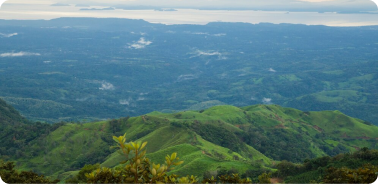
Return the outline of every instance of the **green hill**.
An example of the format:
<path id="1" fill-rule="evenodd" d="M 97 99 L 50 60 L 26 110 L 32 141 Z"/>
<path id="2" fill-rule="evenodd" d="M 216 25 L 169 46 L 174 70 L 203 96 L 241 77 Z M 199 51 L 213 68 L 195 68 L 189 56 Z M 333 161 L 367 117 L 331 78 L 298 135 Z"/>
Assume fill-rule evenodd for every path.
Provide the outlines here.
<path id="1" fill-rule="evenodd" d="M 370 150 L 366 148 L 362 149 L 352 153 L 348 152 L 348 153 L 339 154 L 333 157 L 326 156 L 313 159 L 306 159 L 303 163 L 299 164 L 294 164 L 290 162 L 283 161 L 277 165 L 277 171 L 274 175 L 274 177 L 281 178 L 287 183 L 335 183 L 330 181 L 330 179 L 337 179 L 333 181 L 340 180 L 336 183 L 362 183 L 362 178 L 366 179 L 364 183 L 373 183 L 374 180 L 376 180 L 376 175 L 374 178 L 374 172 L 378 171 L 378 168 L 374 168 L 378 163 L 378 150 Z M 366 178 L 367 172 L 372 172 L 373 176 L 369 179 Z M 354 173 L 346 176 L 340 173 L 346 172 Z M 323 180 L 328 178 L 328 182 Z M 369 167 L 369 169 L 360 169 Z M 369 165 L 374 166 L 370 168 Z M 350 170 L 354 168 L 354 171 Z M 365 177 L 362 177 L 363 174 Z M 366 181 L 370 180 L 369 182 Z"/>
<path id="2" fill-rule="evenodd" d="M 205 171 L 213 171 L 220 167 L 229 169 L 234 168 L 241 172 L 262 168 L 270 168 L 280 160 L 286 160 L 299 163 L 308 158 L 313 158 L 327 155 L 332 156 L 344 152 L 355 151 L 362 147 L 377 148 L 378 127 L 367 123 L 361 120 L 346 116 L 338 111 L 306 112 L 290 108 L 286 108 L 275 105 L 255 105 L 242 108 L 224 105 L 198 111 L 186 111 L 175 113 L 167 113 L 153 112 L 142 116 L 81 124 L 68 123 L 57 126 L 46 125 L 49 131 L 42 135 L 30 141 L 22 147 L 18 149 L 21 153 L 9 156 L 16 161 L 21 169 L 32 169 L 39 173 L 63 179 L 70 177 L 86 164 L 101 163 L 102 166 L 111 167 L 116 167 L 123 158 L 116 152 L 109 147 L 114 145 L 112 135 L 118 136 L 127 133 L 128 141 L 148 141 L 147 148 L 148 156 L 154 163 L 162 163 L 165 155 L 174 152 L 185 162 L 173 171 L 181 175 L 192 174 L 202 176 Z"/>
<path id="3" fill-rule="evenodd" d="M 12 124 L 24 123 L 28 121 L 23 117 L 20 114 L 20 113 L 11 106 L 7 104 L 4 100 L 0 99 L 0 122 L 2 126 Z"/>
<path id="4" fill-rule="evenodd" d="M 27 150 L 29 147 L 29 143 L 34 143 L 38 139 L 43 139 L 49 132 L 53 131 L 60 126 L 64 124 L 60 123 L 51 125 L 44 123 L 36 122 L 38 123 L 32 123 L 19 114 L 13 107 L 7 104 L 4 100 L 0 99 L 0 159 L 7 159 L 11 157 L 20 157 L 25 154 L 23 150 Z"/>

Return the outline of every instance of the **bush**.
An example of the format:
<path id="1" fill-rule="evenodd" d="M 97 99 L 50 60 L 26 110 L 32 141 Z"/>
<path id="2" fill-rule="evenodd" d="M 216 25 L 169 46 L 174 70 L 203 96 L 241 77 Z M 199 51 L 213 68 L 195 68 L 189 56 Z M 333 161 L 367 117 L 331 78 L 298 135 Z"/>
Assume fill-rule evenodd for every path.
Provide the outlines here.
<path id="1" fill-rule="evenodd" d="M 80 182 L 80 175 L 85 174 L 87 183 L 196 183 L 199 181 L 197 177 L 192 175 L 184 177 L 180 177 L 174 174 L 168 175 L 168 172 L 174 169 L 174 167 L 183 163 L 177 156 L 177 153 L 173 153 L 165 157 L 165 164 L 157 164 L 151 163 L 149 159 L 145 156 L 147 151 L 144 149 L 148 142 L 132 142 L 126 143 L 126 134 L 118 137 L 113 136 L 113 140 L 117 142 L 117 148 L 119 148 L 119 152 L 126 158 L 121 164 L 126 164 L 121 167 L 118 167 L 114 169 L 106 168 L 107 167 L 98 168 L 98 165 L 86 165 L 79 173 L 77 177 L 67 181 Z M 249 178 L 244 179 L 240 178 L 238 174 L 228 172 L 237 172 L 234 168 L 223 175 L 216 177 L 220 179 L 218 183 L 252 183 Z M 217 179 L 216 180 L 213 175 L 210 179 L 205 179 L 201 182 L 216 183 Z M 85 173 L 95 168 L 97 169 L 90 173 Z"/>
<path id="2" fill-rule="evenodd" d="M 16 170 L 15 171 L 15 166 L 14 162 L 8 162 L 4 163 L 3 161 L 0 161 L 0 175 L 2 179 L 5 183 L 57 183 L 60 181 L 58 180 L 52 180 L 43 176 L 44 175 L 39 175 L 31 171 L 24 171 L 20 172 Z"/>

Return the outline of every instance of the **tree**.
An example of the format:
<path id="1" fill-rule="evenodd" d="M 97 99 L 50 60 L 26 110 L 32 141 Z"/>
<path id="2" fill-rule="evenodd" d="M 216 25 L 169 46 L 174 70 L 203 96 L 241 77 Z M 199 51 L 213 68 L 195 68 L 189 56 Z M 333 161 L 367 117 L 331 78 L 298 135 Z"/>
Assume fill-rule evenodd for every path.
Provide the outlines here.
<path id="1" fill-rule="evenodd" d="M 57 183 L 60 181 L 58 180 L 52 180 L 43 176 L 44 175 L 39 175 L 31 171 L 24 171 L 20 172 L 16 170 L 15 171 L 15 166 L 14 162 L 8 162 L 4 163 L 3 161 L 0 161 L 0 175 L 2 179 L 5 183 Z"/>
<path id="2" fill-rule="evenodd" d="M 263 183 L 271 183 L 270 178 L 271 180 L 270 176 L 271 178 L 271 173 L 268 173 L 268 174 L 266 172 L 262 173 L 259 177 L 258 175 L 258 178 L 260 184 Z"/>
<path id="3" fill-rule="evenodd" d="M 84 183 L 88 180 L 87 179 L 85 175 L 86 174 L 93 172 L 95 170 L 100 168 L 100 164 L 96 164 L 92 165 L 90 164 L 86 164 L 79 172 L 76 176 L 67 180 L 66 179 L 66 183 Z"/>
<path id="4" fill-rule="evenodd" d="M 324 177 L 323 182 L 326 183 L 373 183 L 377 178 L 378 167 L 370 164 L 367 164 L 362 167 L 355 169 L 350 169 L 345 167 L 341 168 L 336 168 L 332 167 L 328 169 L 326 174 Z"/>
<path id="5" fill-rule="evenodd" d="M 122 166 L 114 169 L 106 168 L 107 167 L 98 168 L 92 172 L 85 174 L 88 183 L 198 183 L 198 178 L 194 175 L 183 177 L 173 174 L 166 174 L 170 171 L 174 169 L 174 167 L 183 163 L 177 156 L 177 153 L 173 153 L 165 157 L 165 164 L 157 164 L 151 163 L 149 159 L 145 156 L 147 151 L 144 149 L 148 142 L 132 142 L 126 143 L 126 134 L 118 137 L 113 136 L 113 140 L 118 143 L 115 147 L 119 149 L 120 154 L 124 156 L 125 160 L 121 162 Z M 201 182 L 206 183 L 252 183 L 249 178 L 240 178 L 238 174 L 232 173 L 227 173 L 224 175 L 218 176 L 219 182 L 213 176 L 210 178 L 206 178 Z M 92 167 L 88 167 L 88 169 L 83 168 L 81 171 L 85 171 Z M 236 170 L 232 170 L 229 172 L 237 172 Z"/>

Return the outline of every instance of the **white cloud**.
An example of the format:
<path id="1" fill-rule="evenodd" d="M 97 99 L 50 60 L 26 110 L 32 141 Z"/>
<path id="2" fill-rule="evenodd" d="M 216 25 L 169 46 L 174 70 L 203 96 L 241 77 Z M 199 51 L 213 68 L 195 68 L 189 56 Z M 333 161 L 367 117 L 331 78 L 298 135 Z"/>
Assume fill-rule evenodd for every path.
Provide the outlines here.
<path id="1" fill-rule="evenodd" d="M 221 60 L 225 60 L 228 58 L 226 57 L 221 53 L 217 51 L 206 51 L 196 50 L 194 54 L 195 55 L 190 58 L 202 56 L 218 56 L 218 59 Z"/>
<path id="2" fill-rule="evenodd" d="M 236 9 L 251 9 L 255 10 L 280 11 L 315 11 L 328 10 L 332 12 L 337 11 L 357 10 L 362 11 L 372 11 L 376 10 L 376 7 L 372 7 L 373 2 L 369 0 L 239 0 L 235 1 L 227 0 L 158 0 L 160 1 L 152 0 L 109 0 L 105 1 L 101 0 L 89 0 L 93 3 L 97 2 L 103 5 L 108 4 L 121 4 L 131 6 L 154 6 L 167 8 L 186 9 L 186 8 L 193 9 L 227 9 L 231 10 Z M 60 0 L 67 2 L 76 2 L 79 0 Z"/>
<path id="3" fill-rule="evenodd" d="M 371 6 L 370 0 L 239 0 L 235 1 L 227 0 L 158 0 L 160 1 L 152 0 L 109 0 L 105 1 L 101 0 L 85 0 L 86 5 L 89 2 L 94 5 L 100 5 L 107 6 L 117 4 L 123 5 L 120 7 L 131 6 L 129 7 L 147 6 L 168 8 L 193 9 L 243 9 L 241 10 L 247 9 L 275 11 L 275 10 L 282 11 L 288 11 L 295 10 L 304 11 L 308 10 L 313 11 L 318 11 L 322 9 L 328 9 L 332 11 L 345 10 L 359 10 L 366 11 L 367 6 Z M 74 3 L 76 4 L 85 2 L 82 0 L 60 0 L 61 2 L 66 3 Z M 374 7 L 370 7 L 371 10 Z"/>
<path id="4" fill-rule="evenodd" d="M 124 105 L 130 105 L 132 101 L 133 100 L 129 97 L 126 101 L 126 99 L 119 100 L 119 104 Z"/>
<path id="5" fill-rule="evenodd" d="M 186 75 L 180 75 L 177 79 L 178 82 L 188 80 L 192 80 L 198 78 L 196 75 L 192 74 L 188 74 Z"/>
<path id="6" fill-rule="evenodd" d="M 208 33 L 202 32 L 192 32 L 189 34 L 202 35 L 210 35 Z"/>
<path id="7" fill-rule="evenodd" d="M 113 86 L 114 85 L 110 83 L 105 81 L 102 81 L 101 83 L 101 87 L 98 89 L 103 90 L 113 90 L 116 88 Z"/>
<path id="8" fill-rule="evenodd" d="M 213 34 L 213 36 L 218 36 L 216 37 L 225 36 L 228 34 L 223 33 L 219 33 L 217 34 Z"/>
<path id="9" fill-rule="evenodd" d="M 29 56 L 38 56 L 42 55 L 38 53 L 22 52 L 12 53 L 14 52 L 10 53 L 6 53 L 0 54 L 0 57 L 14 57 Z"/>
<path id="10" fill-rule="evenodd" d="M 210 35 L 218 37 L 222 36 L 226 36 L 228 34 L 224 33 L 210 34 L 206 32 L 197 32 L 185 31 L 183 32 L 187 34 L 202 35 Z"/>
<path id="11" fill-rule="evenodd" d="M 265 96 L 262 100 L 263 103 L 266 104 L 271 104 L 272 99 L 270 98 L 265 98 Z"/>
<path id="12" fill-rule="evenodd" d="M 145 48 L 147 46 L 153 43 L 153 42 L 145 40 L 142 36 L 139 41 L 132 43 L 134 44 L 129 44 L 131 45 L 127 48 L 140 49 Z"/>
<path id="13" fill-rule="evenodd" d="M 0 33 L 0 36 L 9 38 L 10 37 L 18 35 L 18 33 L 14 33 L 8 34 Z M 2 0 L 0 0 L 0 1 L 1 1 Z"/>
<path id="14" fill-rule="evenodd" d="M 272 68 L 268 68 L 270 69 L 268 71 L 272 72 L 276 72 L 277 71 Z"/>
<path id="15" fill-rule="evenodd" d="M 51 63 L 51 61 L 44 61 L 42 62 L 46 64 Z"/>

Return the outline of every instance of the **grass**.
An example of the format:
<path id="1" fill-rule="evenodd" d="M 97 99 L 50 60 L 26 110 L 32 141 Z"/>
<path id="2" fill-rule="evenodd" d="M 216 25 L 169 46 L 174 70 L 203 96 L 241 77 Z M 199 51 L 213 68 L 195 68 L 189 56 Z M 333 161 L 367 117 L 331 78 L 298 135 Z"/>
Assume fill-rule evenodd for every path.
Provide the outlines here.
<path id="1" fill-rule="evenodd" d="M 317 156 L 327 155 L 317 146 L 325 143 L 330 149 L 340 144 L 352 151 L 359 147 L 372 147 L 374 142 L 363 139 L 368 138 L 372 140 L 378 138 L 378 127 L 373 125 L 367 125 L 361 120 L 347 116 L 338 111 L 304 112 L 295 109 L 282 107 L 275 105 L 255 105 L 241 108 L 225 105 L 212 107 L 203 111 L 186 111 L 175 113 L 167 113 L 153 112 L 142 116 L 130 118 L 126 121 L 119 122 L 120 134 L 126 131 L 128 141 L 147 141 L 148 156 L 154 163 L 163 163 L 166 155 L 176 152 L 184 163 L 172 172 L 182 175 L 190 174 L 201 176 L 208 170 L 215 170 L 219 167 L 236 168 L 242 172 L 248 169 L 253 169 L 256 162 L 269 169 L 274 161 L 251 146 L 243 143 L 241 149 L 237 152 L 205 140 L 190 129 L 190 125 L 198 123 L 209 124 L 222 127 L 233 133 L 237 134 L 254 127 L 267 131 L 283 128 L 290 134 L 301 134 L 310 146 L 310 151 Z M 79 124 L 67 124 L 50 133 L 42 142 L 35 142 L 29 147 L 33 150 L 38 150 L 33 157 L 19 159 L 21 169 L 27 170 L 32 168 L 40 173 L 54 177 L 65 178 L 72 176 L 75 172 L 69 169 L 74 163 L 87 158 L 87 153 L 99 154 L 102 150 L 107 149 L 114 144 L 111 139 L 108 143 L 105 138 L 111 138 L 113 134 L 108 121 L 99 121 L 99 122 Z M 124 158 L 113 149 L 111 154 L 107 155 L 101 162 L 101 166 L 108 167 L 116 167 Z M 325 138 L 314 138 L 321 133 L 325 133 Z M 351 91 L 347 94 L 356 94 Z"/>
<path id="2" fill-rule="evenodd" d="M 329 103 L 333 102 L 337 102 L 342 100 L 347 99 L 359 98 L 360 95 L 359 95 L 357 91 L 353 90 L 335 90 L 331 91 L 324 91 L 314 94 L 313 94 L 317 99 L 318 101 L 323 102 L 329 102 Z"/>

